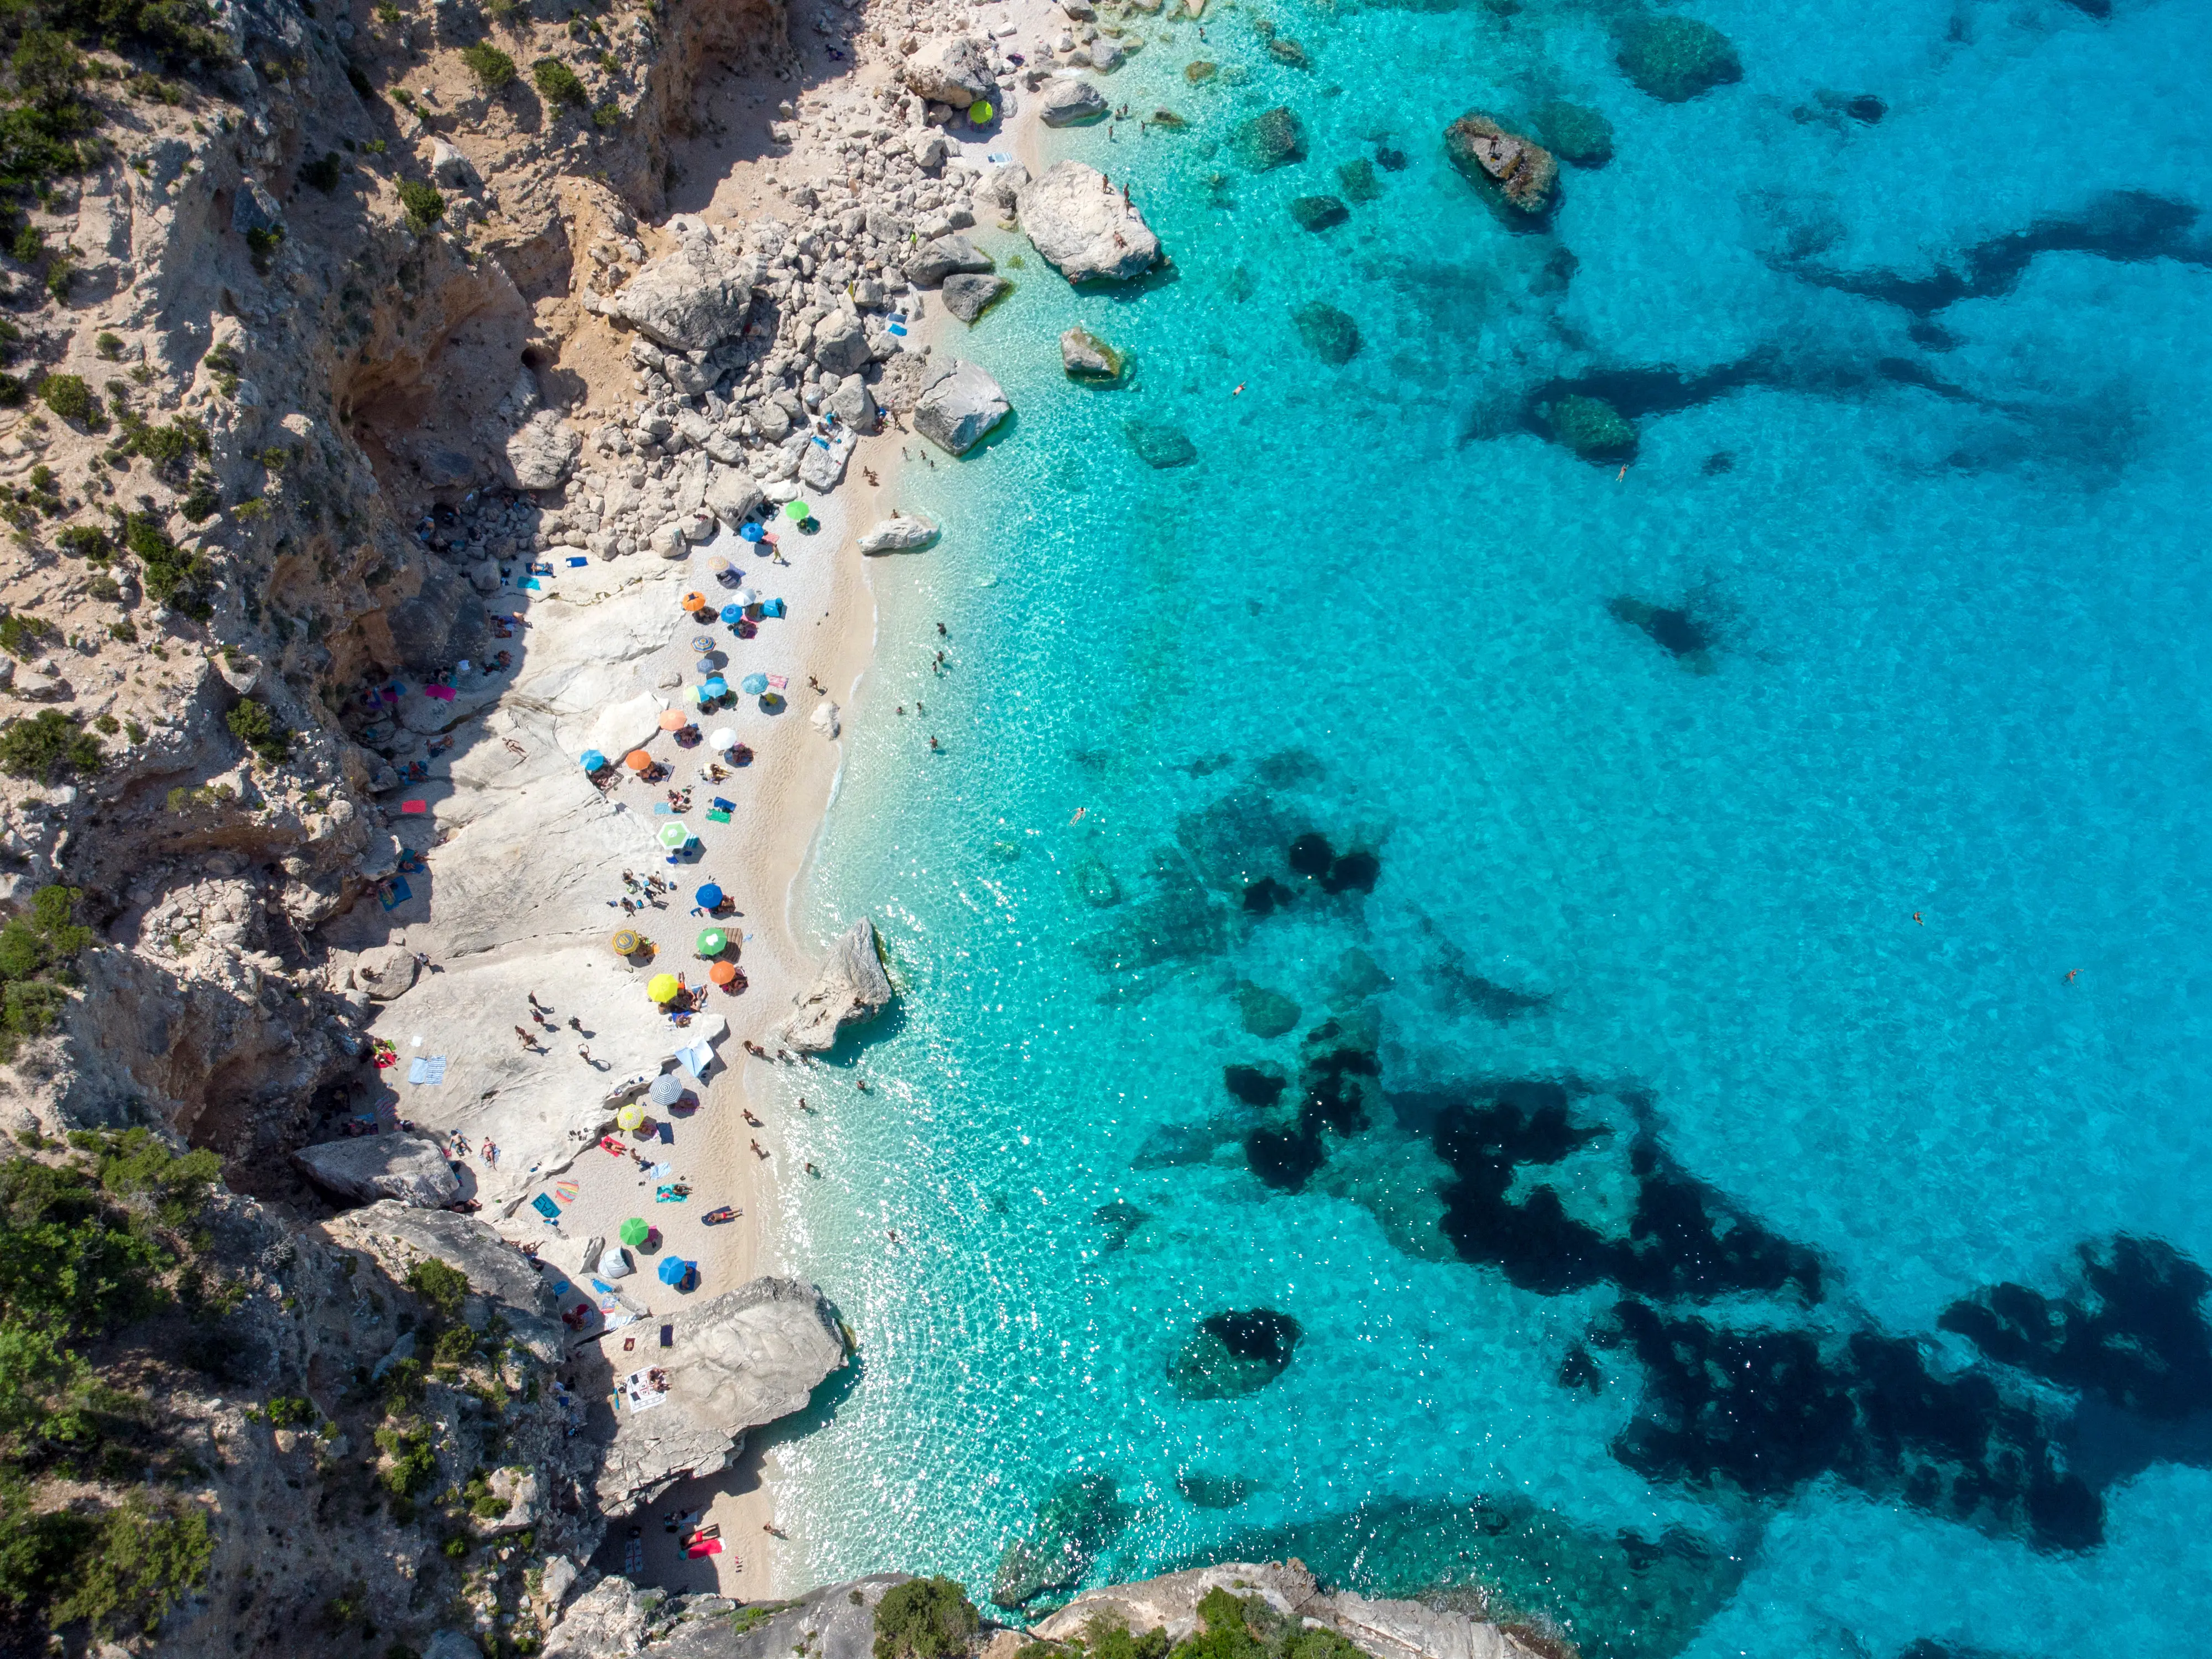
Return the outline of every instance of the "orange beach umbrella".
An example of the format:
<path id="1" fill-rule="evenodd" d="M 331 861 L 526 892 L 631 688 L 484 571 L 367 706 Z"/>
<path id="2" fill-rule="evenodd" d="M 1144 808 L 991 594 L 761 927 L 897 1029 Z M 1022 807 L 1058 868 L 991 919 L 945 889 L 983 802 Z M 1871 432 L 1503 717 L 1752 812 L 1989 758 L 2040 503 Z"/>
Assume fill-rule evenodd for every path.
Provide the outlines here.
<path id="1" fill-rule="evenodd" d="M 624 765 L 632 770 L 641 774 L 649 769 L 653 764 L 652 757 L 644 750 L 633 750 L 624 758 Z"/>
<path id="2" fill-rule="evenodd" d="M 683 711 L 671 708 L 661 711 L 658 717 L 657 724 L 660 730 L 672 732 L 680 729 L 689 723 L 689 717 Z"/>

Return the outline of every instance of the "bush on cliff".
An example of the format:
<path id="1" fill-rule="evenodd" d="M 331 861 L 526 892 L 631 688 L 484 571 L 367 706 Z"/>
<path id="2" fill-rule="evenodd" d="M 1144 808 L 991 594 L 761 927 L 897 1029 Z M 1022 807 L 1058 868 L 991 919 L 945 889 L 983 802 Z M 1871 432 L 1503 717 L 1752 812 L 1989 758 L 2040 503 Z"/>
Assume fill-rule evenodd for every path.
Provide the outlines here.
<path id="1" fill-rule="evenodd" d="M 61 711 L 49 708 L 28 718 L 13 719 L 0 726 L 0 769 L 13 776 L 52 784 L 75 774 L 88 775 L 99 769 L 104 757 L 99 742 Z"/>
<path id="2" fill-rule="evenodd" d="M 580 107 L 588 101 L 588 94 L 581 80 L 569 66 L 557 58 L 545 58 L 536 61 L 532 66 L 532 78 L 540 94 L 553 102 Z"/>
<path id="3" fill-rule="evenodd" d="M 911 1580 L 890 1590 L 878 1606 L 875 1617 L 875 1659 L 952 1659 L 965 1653 L 968 1641 L 980 1627 L 980 1613 L 957 1582 L 941 1577 Z"/>

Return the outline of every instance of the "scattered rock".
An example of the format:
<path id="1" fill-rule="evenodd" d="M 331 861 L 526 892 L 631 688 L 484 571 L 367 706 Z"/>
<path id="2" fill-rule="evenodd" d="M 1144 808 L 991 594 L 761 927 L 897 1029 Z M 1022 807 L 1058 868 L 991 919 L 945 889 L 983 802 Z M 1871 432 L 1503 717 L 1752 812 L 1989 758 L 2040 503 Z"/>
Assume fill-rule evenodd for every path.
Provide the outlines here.
<path id="1" fill-rule="evenodd" d="M 1468 112 L 1450 125 L 1444 134 L 1447 152 L 1455 167 L 1496 206 L 1503 206 L 1526 219 L 1541 219 L 1555 204 L 1559 164 L 1550 153 L 1533 141 L 1506 131 L 1492 118 L 1479 112 Z"/>
<path id="2" fill-rule="evenodd" d="M 833 1047 L 842 1026 L 871 1019 L 890 1002 L 893 992 L 881 961 L 879 943 L 871 919 L 861 917 L 835 943 L 813 986 L 798 1000 L 798 1010 L 781 1027 L 781 1038 L 787 1046 L 799 1052 L 823 1052 Z"/>
<path id="3" fill-rule="evenodd" d="M 1602 463 L 1627 460 L 1634 456 L 1638 444 L 1636 428 L 1609 404 L 1600 398 L 1581 394 L 1571 394 L 1558 398 L 1541 412 L 1551 437 L 1584 459 Z"/>
<path id="4" fill-rule="evenodd" d="M 444 138 L 433 140 L 429 167 L 433 178 L 440 184 L 452 188 L 468 189 L 475 180 L 474 171 L 464 153 Z"/>
<path id="5" fill-rule="evenodd" d="M 955 457 L 963 454 L 1011 413 L 1011 406 L 997 380 L 975 363 L 948 359 L 925 388 L 912 415 L 913 429 Z"/>
<path id="6" fill-rule="evenodd" d="M 1731 42 L 1718 30 L 1700 20 L 1678 15 L 1645 15 L 1624 25 L 1616 34 L 1616 62 L 1632 83 L 1653 97 L 1667 102 L 1687 101 L 1717 86 L 1739 82 L 1742 76 L 1741 64 Z"/>
<path id="7" fill-rule="evenodd" d="M 940 536 L 939 526 L 922 515 L 901 514 L 880 521 L 857 538 L 858 549 L 864 556 L 921 550 L 934 544 Z"/>
<path id="8" fill-rule="evenodd" d="M 531 491 L 550 489 L 562 482 L 580 446 L 580 439 L 554 410 L 540 409 L 508 438 L 504 447 L 505 472 L 508 482 L 516 489 Z"/>
<path id="9" fill-rule="evenodd" d="M 1613 132 L 1609 122 L 1599 111 L 1565 100 L 1551 100 L 1537 110 L 1533 124 L 1545 145 L 1559 158 L 1581 168 L 1601 167 L 1613 155 Z"/>
<path id="10" fill-rule="evenodd" d="M 1315 301 L 1292 313 L 1295 325 L 1304 344 L 1325 362 L 1339 367 L 1349 362 L 1360 350 L 1362 342 L 1355 319 L 1344 311 L 1323 302 Z"/>
<path id="11" fill-rule="evenodd" d="M 825 697 L 817 703 L 809 719 L 809 725 L 832 742 L 839 737 L 841 731 L 839 706 Z"/>
<path id="12" fill-rule="evenodd" d="M 855 312 L 840 309 L 817 323 L 811 351 L 815 362 L 825 374 L 841 376 L 861 371 L 872 360 L 872 349 L 863 322 Z"/>
<path id="13" fill-rule="evenodd" d="M 1166 470 L 1192 464 L 1197 458 L 1197 448 L 1187 434 L 1173 426 L 1133 420 L 1124 424 L 1125 435 L 1139 458 L 1154 469 Z"/>
<path id="14" fill-rule="evenodd" d="M 763 507 L 765 497 L 761 487 L 748 475 L 732 469 L 718 468 L 703 496 L 703 504 L 723 524 L 734 531 Z"/>
<path id="15" fill-rule="evenodd" d="M 1278 36 L 1267 41 L 1267 49 L 1269 56 L 1278 62 L 1299 70 L 1310 70 L 1313 65 L 1311 56 L 1299 42 L 1289 37 Z"/>
<path id="16" fill-rule="evenodd" d="M 1251 172 L 1263 173 L 1285 165 L 1302 161 L 1307 157 L 1307 141 L 1302 121 L 1290 107 L 1280 106 L 1264 111 L 1239 125 L 1231 135 L 1231 147 L 1239 161 Z"/>
<path id="17" fill-rule="evenodd" d="M 971 37 L 959 36 L 940 40 L 900 64 L 897 76 L 908 88 L 927 100 L 950 105 L 963 110 L 977 100 L 994 97 L 998 88 L 991 70 L 989 47 Z"/>
<path id="18" fill-rule="evenodd" d="M 1078 78 L 1056 80 L 1048 84 L 1039 103 L 1039 118 L 1046 125 L 1057 128 L 1096 121 L 1108 114 L 1109 105 L 1101 92 L 1088 82 Z"/>
<path id="19" fill-rule="evenodd" d="M 1187 81 L 1194 85 L 1202 83 L 1213 78 L 1218 71 L 1218 65 L 1207 60 L 1196 60 L 1187 65 L 1183 72 Z"/>
<path id="20" fill-rule="evenodd" d="M 1296 1027 L 1302 1012 L 1297 1003 L 1281 993 L 1247 981 L 1238 987 L 1237 993 L 1242 1024 L 1249 1035 L 1268 1040 L 1285 1034 Z"/>
<path id="21" fill-rule="evenodd" d="M 424 1137 L 397 1133 L 361 1136 L 308 1146 L 293 1153 L 294 1163 L 318 1185 L 336 1194 L 366 1204 L 388 1199 L 418 1208 L 441 1209 L 460 1198 L 460 1187 L 440 1147 Z"/>
<path id="22" fill-rule="evenodd" d="M 856 373 L 848 374 L 837 382 L 826 400 L 826 406 L 839 420 L 859 434 L 872 434 L 877 428 L 878 410 L 874 398 L 863 377 Z"/>
<path id="23" fill-rule="evenodd" d="M 1060 338 L 1064 371 L 1070 379 L 1097 385 L 1118 384 L 1125 369 L 1125 358 L 1120 351 L 1084 328 L 1076 325 L 1066 330 Z"/>
<path id="24" fill-rule="evenodd" d="M 1350 216 L 1346 204 L 1336 197 L 1325 195 L 1295 197 L 1288 206 L 1291 215 L 1302 228 L 1309 232 L 1318 232 L 1346 223 Z"/>
<path id="25" fill-rule="evenodd" d="M 944 278 L 940 294 L 947 311 L 962 322 L 971 325 L 984 311 L 1013 288 L 1012 282 L 998 275 L 957 272 Z"/>
<path id="26" fill-rule="evenodd" d="M 933 239 L 910 255 L 902 269 L 908 282 L 918 287 L 933 287 L 955 272 L 983 273 L 994 270 L 994 261 L 963 236 L 955 234 Z"/>
<path id="27" fill-rule="evenodd" d="M 710 230 L 701 228 L 685 236 L 674 251 L 645 264 L 611 297 L 611 310 L 659 346 L 687 351 L 710 349 L 740 334 L 750 314 L 750 290 L 759 271 Z"/>
<path id="28" fill-rule="evenodd" d="M 1098 170 L 1069 159 L 1057 163 L 1020 192 L 1017 208 L 1022 227 L 1037 250 L 1073 283 L 1093 279 L 1124 281 L 1147 271 L 1159 257 L 1159 242 L 1143 219 Z"/>
<path id="29" fill-rule="evenodd" d="M 284 228 L 281 210 L 275 198 L 258 181 L 250 178 L 242 179 L 234 199 L 231 220 L 232 233 L 242 236 L 256 234 L 282 233 Z"/>

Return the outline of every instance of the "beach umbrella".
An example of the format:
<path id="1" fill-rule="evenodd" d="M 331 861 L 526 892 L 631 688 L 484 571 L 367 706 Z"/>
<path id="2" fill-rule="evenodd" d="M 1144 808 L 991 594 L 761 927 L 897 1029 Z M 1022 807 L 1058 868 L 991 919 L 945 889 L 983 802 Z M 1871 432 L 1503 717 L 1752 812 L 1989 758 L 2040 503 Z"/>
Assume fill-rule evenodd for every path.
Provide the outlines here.
<path id="1" fill-rule="evenodd" d="M 692 838 L 691 832 L 681 820 L 676 820 L 661 827 L 658 833 L 658 839 L 663 847 L 672 851 L 678 850 L 689 844 Z"/>
<path id="2" fill-rule="evenodd" d="M 680 1285 L 690 1274 L 692 1264 L 673 1255 L 663 1258 L 657 1270 L 660 1283 L 672 1286 Z"/>
<path id="3" fill-rule="evenodd" d="M 581 764 L 587 773 L 596 772 L 605 768 L 609 763 L 605 756 L 595 749 L 586 750 L 580 757 Z"/>
<path id="4" fill-rule="evenodd" d="M 656 1003 L 665 1004 L 675 999 L 681 991 L 681 985 L 673 975 L 665 973 L 655 975 L 649 982 L 647 988 L 649 998 Z"/>
<path id="5" fill-rule="evenodd" d="M 759 603 L 760 596 L 751 589 L 740 587 L 734 595 L 732 599 L 740 607 L 749 606 Z"/>
<path id="6" fill-rule="evenodd" d="M 764 538 L 765 531 L 763 526 L 755 522 L 747 522 L 740 526 L 738 532 L 741 538 L 751 543 L 757 543 Z"/>
<path id="7" fill-rule="evenodd" d="M 719 675 L 708 678 L 700 688 L 705 700 L 719 699 L 728 695 L 730 689 L 726 679 Z"/>
<path id="8" fill-rule="evenodd" d="M 696 953 L 702 957 L 718 957 L 726 947 L 728 939 L 721 929 L 709 928 L 702 931 L 696 940 Z"/>
<path id="9" fill-rule="evenodd" d="M 738 972 L 736 965 L 726 961 L 716 961 L 708 968 L 708 979 L 716 985 L 727 985 L 734 980 Z"/>
<path id="10" fill-rule="evenodd" d="M 684 1091 L 681 1083 L 673 1074 L 664 1074 L 653 1079 L 647 1091 L 647 1098 L 653 1104 L 661 1107 L 672 1107 L 681 1100 Z"/>
<path id="11" fill-rule="evenodd" d="M 802 523 L 811 516 L 811 508 L 804 501 L 796 499 L 785 504 L 784 512 L 787 517 L 795 523 Z"/>
<path id="12" fill-rule="evenodd" d="M 644 1119 L 644 1108 L 634 1100 L 619 1108 L 616 1115 L 617 1126 L 626 1132 L 635 1132 L 642 1125 Z"/>
<path id="13" fill-rule="evenodd" d="M 971 124 L 978 127 L 986 126 L 993 120 L 994 113 L 994 106 L 988 100 L 979 100 L 969 106 L 968 117 Z"/>
<path id="14" fill-rule="evenodd" d="M 631 770 L 642 773 L 649 769 L 653 763 L 651 756 L 644 750 L 633 750 L 624 757 L 624 764 Z"/>
<path id="15" fill-rule="evenodd" d="M 738 741 L 738 735 L 734 729 L 725 726 L 716 728 L 708 734 L 708 741 L 712 748 L 718 751 L 726 751 L 736 746 Z"/>
<path id="16" fill-rule="evenodd" d="M 658 728 L 663 731 L 673 732 L 679 729 L 688 723 L 687 718 L 681 711 L 671 708 L 661 711 L 657 719 Z"/>
<path id="17" fill-rule="evenodd" d="M 642 937 L 633 929 L 622 929 L 615 933 L 611 940 L 612 947 L 617 955 L 627 957 L 635 954 L 642 947 Z"/>
<path id="18" fill-rule="evenodd" d="M 741 689 L 748 695 L 758 696 L 766 692 L 769 688 L 768 678 L 764 673 L 757 672 L 746 677 L 741 683 Z"/>
<path id="19" fill-rule="evenodd" d="M 688 613 L 694 613 L 704 608 L 707 603 L 705 596 L 698 591 L 688 591 L 682 596 L 681 607 Z"/>
<path id="20" fill-rule="evenodd" d="M 717 884 L 710 883 L 699 887 L 695 893 L 695 902 L 701 907 L 710 911 L 720 907 L 724 898 L 723 891 Z"/>
<path id="21" fill-rule="evenodd" d="M 732 625 L 744 618 L 744 608 L 741 603 L 730 603 L 721 607 L 719 618 L 723 623 Z"/>
<path id="22" fill-rule="evenodd" d="M 697 654 L 705 654 L 710 653 L 716 649 L 716 642 L 712 635 L 703 635 L 693 636 L 691 642 L 692 647 Z"/>
<path id="23" fill-rule="evenodd" d="M 633 1217 L 623 1221 L 618 1230 L 618 1237 L 623 1245 L 641 1249 L 647 1243 L 651 1229 L 642 1218 Z"/>

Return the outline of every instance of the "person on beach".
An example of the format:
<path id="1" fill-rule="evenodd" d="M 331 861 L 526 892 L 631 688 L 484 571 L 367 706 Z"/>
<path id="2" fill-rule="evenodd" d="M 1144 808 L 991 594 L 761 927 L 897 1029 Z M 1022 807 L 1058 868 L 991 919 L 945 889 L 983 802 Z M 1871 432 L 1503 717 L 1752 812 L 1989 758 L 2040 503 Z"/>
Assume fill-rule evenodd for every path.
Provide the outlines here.
<path id="1" fill-rule="evenodd" d="M 928 741 L 930 750 L 933 752 L 941 752 L 941 747 L 937 736 L 932 735 Z"/>
<path id="2" fill-rule="evenodd" d="M 568 1028 L 581 1034 L 583 1029 L 579 1017 L 571 1016 L 567 1022 Z"/>
<path id="3" fill-rule="evenodd" d="M 939 620 L 936 623 L 937 630 L 940 637 L 949 637 L 948 631 L 945 623 Z"/>
<path id="4" fill-rule="evenodd" d="M 749 1139 L 749 1146 L 757 1158 L 764 1160 L 770 1156 L 760 1145 L 757 1138 Z"/>
<path id="5" fill-rule="evenodd" d="M 580 1043 L 577 1051 L 580 1056 L 587 1065 L 593 1064 L 587 1045 Z"/>
<path id="6" fill-rule="evenodd" d="M 537 1046 L 536 1042 L 530 1031 L 519 1025 L 514 1028 L 518 1037 L 526 1049 L 534 1049 Z"/>
<path id="7" fill-rule="evenodd" d="M 806 1173 L 811 1176 L 819 1179 L 822 1173 L 815 1164 L 811 1162 L 806 1162 L 804 1166 Z"/>

